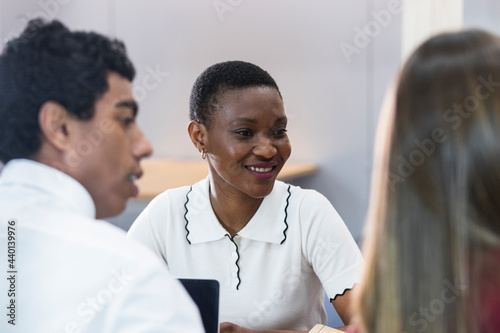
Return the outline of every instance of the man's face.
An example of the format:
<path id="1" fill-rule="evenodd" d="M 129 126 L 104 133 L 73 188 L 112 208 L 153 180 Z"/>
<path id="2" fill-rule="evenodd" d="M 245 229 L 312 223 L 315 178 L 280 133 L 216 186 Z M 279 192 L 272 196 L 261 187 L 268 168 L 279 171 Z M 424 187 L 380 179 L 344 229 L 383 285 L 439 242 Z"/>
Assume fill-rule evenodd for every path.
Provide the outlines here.
<path id="1" fill-rule="evenodd" d="M 66 157 L 66 161 L 69 165 L 68 173 L 85 187 L 92 197 L 96 207 L 96 218 L 102 218 L 116 215 L 124 211 L 128 198 L 138 195 L 138 188 L 133 182 L 143 174 L 138 161 L 152 154 L 152 147 L 136 123 L 136 115 L 137 107 L 133 97 L 131 82 L 115 73 L 110 72 L 108 76 L 109 90 L 96 102 L 94 116 L 88 121 L 72 119 L 73 122 L 70 149 Z"/>

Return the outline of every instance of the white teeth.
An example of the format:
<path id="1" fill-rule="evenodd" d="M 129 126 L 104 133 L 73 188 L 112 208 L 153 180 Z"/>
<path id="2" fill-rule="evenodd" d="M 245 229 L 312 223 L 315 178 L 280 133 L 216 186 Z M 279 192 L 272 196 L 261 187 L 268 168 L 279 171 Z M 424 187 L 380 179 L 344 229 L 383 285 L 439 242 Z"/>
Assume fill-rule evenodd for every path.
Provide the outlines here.
<path id="1" fill-rule="evenodd" d="M 133 175 L 130 175 L 129 178 L 129 180 L 134 181 L 137 179 L 137 176 Z"/>
<path id="2" fill-rule="evenodd" d="M 263 168 L 249 167 L 249 169 L 255 172 L 266 173 L 271 171 L 272 169 L 272 167 L 268 168 Z"/>

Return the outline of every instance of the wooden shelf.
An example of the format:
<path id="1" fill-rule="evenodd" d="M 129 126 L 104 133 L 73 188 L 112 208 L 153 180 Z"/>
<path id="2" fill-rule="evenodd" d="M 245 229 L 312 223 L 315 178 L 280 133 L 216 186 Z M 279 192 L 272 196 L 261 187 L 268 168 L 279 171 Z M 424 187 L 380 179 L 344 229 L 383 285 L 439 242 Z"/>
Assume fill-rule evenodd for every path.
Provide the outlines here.
<path id="1" fill-rule="evenodd" d="M 198 161 L 162 159 L 150 159 L 140 162 L 145 175 L 136 181 L 139 188 L 139 194 L 136 200 L 150 200 L 159 194 L 169 189 L 192 184 L 204 178 L 208 175 L 208 168 L 206 162 L 202 160 Z M 279 180 L 287 180 L 303 176 L 314 173 L 317 169 L 316 165 L 295 163 L 286 163 L 278 177 Z"/>

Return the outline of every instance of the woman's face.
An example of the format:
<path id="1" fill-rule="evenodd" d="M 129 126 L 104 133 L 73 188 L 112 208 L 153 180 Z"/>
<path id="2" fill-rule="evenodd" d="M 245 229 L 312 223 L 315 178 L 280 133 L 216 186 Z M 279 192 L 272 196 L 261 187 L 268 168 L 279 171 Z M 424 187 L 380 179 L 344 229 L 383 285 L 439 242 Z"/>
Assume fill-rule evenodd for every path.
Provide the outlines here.
<path id="1" fill-rule="evenodd" d="M 276 178 L 291 153 L 291 147 L 286 131 L 287 121 L 282 100 L 277 90 L 270 87 L 250 87 L 246 88 L 229 90 L 221 95 L 217 103 L 219 107 L 215 112 L 210 128 L 207 133 L 206 149 L 208 162 L 210 171 L 216 191 L 232 192 L 237 195 L 241 194 L 254 198 L 263 198 L 271 192 Z"/>

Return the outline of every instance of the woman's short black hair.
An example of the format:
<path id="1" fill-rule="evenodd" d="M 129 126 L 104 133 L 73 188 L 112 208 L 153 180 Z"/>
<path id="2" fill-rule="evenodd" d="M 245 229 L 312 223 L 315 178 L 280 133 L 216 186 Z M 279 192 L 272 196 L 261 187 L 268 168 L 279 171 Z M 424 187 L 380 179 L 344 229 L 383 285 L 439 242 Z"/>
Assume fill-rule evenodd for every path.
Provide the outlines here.
<path id="1" fill-rule="evenodd" d="M 93 116 L 95 103 L 108 89 L 107 77 L 109 72 L 115 72 L 132 82 L 135 75 L 134 67 L 128 57 L 123 43 L 92 32 L 71 32 L 59 21 L 46 22 L 40 19 L 35 19 L 30 21 L 20 36 L 8 42 L 0 57 L 0 160 L 5 163 L 14 158 L 31 158 L 40 148 L 40 130 L 38 122 L 38 114 L 41 107 L 46 101 L 53 101 L 62 105 L 69 112 L 82 120 L 90 120 Z"/>
<path id="2" fill-rule="evenodd" d="M 208 128 L 218 102 L 218 97 L 225 92 L 230 90 L 258 86 L 265 86 L 276 89 L 281 96 L 279 89 L 275 81 L 268 72 L 257 66 L 251 63 L 240 61 L 228 61 L 215 64 L 207 68 L 196 80 L 191 91 L 190 104 L 190 120 L 194 120 L 204 125 Z"/>

